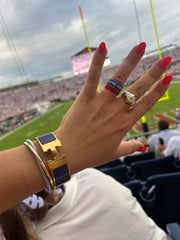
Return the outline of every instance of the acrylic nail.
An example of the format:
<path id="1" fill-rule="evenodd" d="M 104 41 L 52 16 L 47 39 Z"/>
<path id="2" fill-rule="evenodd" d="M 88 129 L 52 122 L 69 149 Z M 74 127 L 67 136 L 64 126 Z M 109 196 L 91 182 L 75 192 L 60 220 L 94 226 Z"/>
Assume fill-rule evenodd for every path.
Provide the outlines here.
<path id="1" fill-rule="evenodd" d="M 148 147 L 149 147 L 149 144 L 146 144 L 143 146 Z"/>
<path id="2" fill-rule="evenodd" d="M 168 85 L 171 81 L 172 79 L 172 75 L 166 75 L 162 80 L 162 82 L 164 85 Z"/>
<path id="3" fill-rule="evenodd" d="M 141 42 L 140 44 L 135 47 L 135 50 L 136 54 L 143 54 L 145 50 L 146 46 L 146 43 L 145 42 Z"/>
<path id="4" fill-rule="evenodd" d="M 171 58 L 172 57 L 168 56 L 164 58 L 160 60 L 159 59 L 158 66 L 162 69 L 163 69 L 167 67 L 170 63 L 171 62 Z"/>
<path id="5" fill-rule="evenodd" d="M 142 152 L 144 152 L 148 149 L 144 146 L 141 146 L 137 151 Z"/>
<path id="6" fill-rule="evenodd" d="M 102 41 L 98 48 L 98 52 L 101 54 L 105 52 L 106 48 L 106 44 L 103 42 Z"/>

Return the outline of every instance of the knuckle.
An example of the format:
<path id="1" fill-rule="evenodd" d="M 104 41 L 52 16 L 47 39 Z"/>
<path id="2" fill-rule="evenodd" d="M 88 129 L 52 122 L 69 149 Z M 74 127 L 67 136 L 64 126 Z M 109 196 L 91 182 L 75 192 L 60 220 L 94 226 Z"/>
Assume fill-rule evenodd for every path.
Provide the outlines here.
<path id="1" fill-rule="evenodd" d="M 149 72 L 149 76 L 152 80 L 156 81 L 155 80 L 160 77 L 161 73 L 162 72 L 157 71 L 152 67 Z"/>
<path id="2" fill-rule="evenodd" d="M 129 120 L 124 121 L 121 125 L 121 127 L 120 125 L 118 130 L 120 131 L 118 132 L 124 132 L 125 133 L 129 130 L 130 126 L 130 124 Z"/>
<path id="3" fill-rule="evenodd" d="M 137 99 L 141 96 L 142 96 L 142 94 L 144 91 L 144 87 L 142 86 L 138 86 L 138 88 L 136 89 L 135 96 L 136 100 Z"/>
<path id="4" fill-rule="evenodd" d="M 122 85 L 123 85 L 126 80 L 126 79 L 119 75 L 114 75 L 112 79 L 113 79 L 118 82 Z"/>
<path id="5" fill-rule="evenodd" d="M 143 104 L 146 106 L 151 106 L 152 104 L 152 99 L 149 98 L 145 96 L 143 100 Z"/>

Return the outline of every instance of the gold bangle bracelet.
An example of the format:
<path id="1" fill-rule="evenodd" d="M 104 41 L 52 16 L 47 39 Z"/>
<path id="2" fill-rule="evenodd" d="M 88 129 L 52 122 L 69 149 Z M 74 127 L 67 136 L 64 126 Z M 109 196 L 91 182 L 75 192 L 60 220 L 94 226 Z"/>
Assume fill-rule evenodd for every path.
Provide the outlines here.
<path id="1" fill-rule="evenodd" d="M 33 154 L 36 160 L 36 162 L 40 170 L 44 180 L 46 184 L 46 186 L 45 190 L 49 193 L 51 193 L 55 187 L 54 182 L 53 184 L 53 180 L 49 172 L 46 167 L 45 163 L 43 161 L 40 157 L 35 146 L 31 140 L 27 139 L 24 143 L 24 144 Z"/>
<path id="2" fill-rule="evenodd" d="M 62 144 L 55 134 L 50 132 L 40 136 L 36 137 L 36 139 L 40 146 L 43 152 L 48 153 L 46 152 L 50 151 L 52 155 L 50 159 L 47 162 L 47 169 L 49 170 L 50 174 L 52 177 L 55 188 L 57 188 L 66 182 L 70 180 L 71 176 L 71 172 L 69 166 L 68 161 L 65 154 L 61 151 L 60 150 L 62 146 Z M 59 151 L 57 150 L 58 146 L 60 148 Z"/>

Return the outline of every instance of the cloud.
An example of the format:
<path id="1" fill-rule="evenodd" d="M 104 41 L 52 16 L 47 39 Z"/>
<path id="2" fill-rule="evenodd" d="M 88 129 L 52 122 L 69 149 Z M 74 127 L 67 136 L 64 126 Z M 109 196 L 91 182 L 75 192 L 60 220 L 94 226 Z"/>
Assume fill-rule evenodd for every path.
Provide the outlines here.
<path id="1" fill-rule="evenodd" d="M 3 81 L 0 81 L 0 87 L 10 84 L 13 78 L 13 84 L 19 83 L 24 78 L 18 69 L 17 62 L 21 61 L 27 75 L 30 80 L 48 78 L 51 76 L 59 75 L 69 76 L 72 72 L 71 60 L 70 57 L 86 46 L 86 42 L 78 9 L 78 4 L 81 5 L 89 40 L 91 46 L 97 47 L 101 41 L 105 41 L 108 48 L 108 52 L 112 65 L 119 64 L 126 55 L 130 49 L 140 41 L 138 33 L 136 17 L 133 2 L 132 0 L 114 0 L 97 2 L 97 0 L 82 0 L 76 1 L 70 0 L 66 1 L 52 0 L 54 1 L 46 0 L 41 1 L 33 0 L 1 0 L 0 5 L 0 27 L 0 71 Z M 155 14 L 160 44 L 164 46 L 171 43 L 179 44 L 180 33 L 178 29 L 180 18 L 179 14 L 180 10 L 179 0 L 159 0 L 153 2 L 154 14 Z M 149 2 L 142 0 L 135 1 L 139 18 L 140 27 L 142 40 L 147 42 L 147 52 L 157 47 L 152 17 Z M 3 31 L 3 18 L 8 31 L 13 41 L 16 51 L 14 51 L 9 47 L 7 39 Z"/>

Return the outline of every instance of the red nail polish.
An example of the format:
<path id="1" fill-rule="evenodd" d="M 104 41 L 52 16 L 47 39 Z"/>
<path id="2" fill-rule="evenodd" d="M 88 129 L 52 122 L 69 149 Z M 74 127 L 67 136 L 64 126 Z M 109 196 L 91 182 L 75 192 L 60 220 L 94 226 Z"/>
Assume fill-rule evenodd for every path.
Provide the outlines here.
<path id="1" fill-rule="evenodd" d="M 137 151 L 142 152 L 144 152 L 148 149 L 144 146 L 141 146 Z"/>
<path id="2" fill-rule="evenodd" d="M 101 54 L 105 52 L 106 48 L 106 46 L 104 42 L 101 42 L 101 43 L 98 48 L 98 52 Z"/>
<path id="3" fill-rule="evenodd" d="M 140 54 L 144 53 L 146 47 L 146 43 L 145 42 L 141 42 L 140 44 L 135 47 L 135 50 L 136 54 Z"/>
<path id="4" fill-rule="evenodd" d="M 143 146 L 148 147 L 149 147 L 149 144 L 146 144 Z"/>
<path id="5" fill-rule="evenodd" d="M 161 69 L 165 68 L 169 65 L 171 61 L 171 57 L 169 56 L 166 57 L 158 61 L 158 65 Z"/>
<path id="6" fill-rule="evenodd" d="M 162 82 L 164 85 L 168 85 L 171 81 L 172 79 L 172 75 L 166 75 L 162 80 Z"/>

